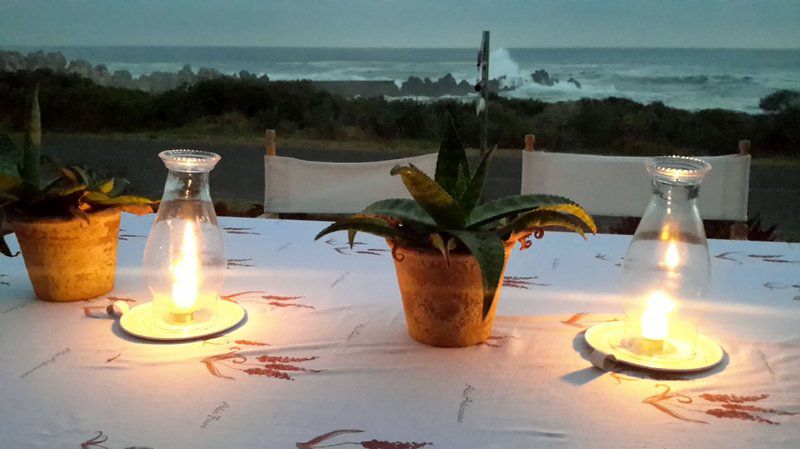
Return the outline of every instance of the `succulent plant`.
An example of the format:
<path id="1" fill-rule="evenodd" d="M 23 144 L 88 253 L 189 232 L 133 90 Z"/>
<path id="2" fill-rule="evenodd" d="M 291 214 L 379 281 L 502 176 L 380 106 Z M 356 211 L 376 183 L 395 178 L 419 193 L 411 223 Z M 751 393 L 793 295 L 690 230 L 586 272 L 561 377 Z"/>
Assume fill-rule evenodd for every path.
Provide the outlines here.
<path id="1" fill-rule="evenodd" d="M 157 203 L 147 198 L 122 194 L 128 182 L 121 178 L 101 178 L 91 171 L 77 166 L 59 166 L 50 157 L 41 155 L 41 124 L 37 86 L 30 98 L 25 124 L 24 146 L 21 156 L 8 138 L 0 139 L 0 151 L 4 162 L 0 168 L 0 223 L 9 215 L 18 215 L 48 217 L 66 217 L 75 216 L 87 219 L 87 213 L 113 207 L 141 215 L 152 211 L 152 206 Z M 13 256 L 5 241 L 0 234 L 0 253 L 9 256 Z M 14 164 L 16 158 L 20 159 Z"/>
<path id="2" fill-rule="evenodd" d="M 506 245 L 518 241 L 525 247 L 531 234 L 541 237 L 544 229 L 558 228 L 576 232 L 585 238 L 585 232 L 596 233 L 596 226 L 590 215 L 579 205 L 566 198 L 553 195 L 521 195 L 501 198 L 479 205 L 490 157 L 496 148 L 488 151 L 472 171 L 464 149 L 452 119 L 448 116 L 445 125 L 445 134 L 439 150 L 434 180 L 413 165 L 395 166 L 390 175 L 399 175 L 413 199 L 386 199 L 371 204 L 361 212 L 332 224 L 317 234 L 316 239 L 336 231 L 347 230 L 349 243 L 352 247 L 356 233 L 362 231 L 385 238 L 392 245 L 437 249 L 449 263 L 451 252 L 468 252 L 475 256 L 482 275 L 484 291 L 483 312 L 484 319 L 489 311 L 503 272 Z"/>

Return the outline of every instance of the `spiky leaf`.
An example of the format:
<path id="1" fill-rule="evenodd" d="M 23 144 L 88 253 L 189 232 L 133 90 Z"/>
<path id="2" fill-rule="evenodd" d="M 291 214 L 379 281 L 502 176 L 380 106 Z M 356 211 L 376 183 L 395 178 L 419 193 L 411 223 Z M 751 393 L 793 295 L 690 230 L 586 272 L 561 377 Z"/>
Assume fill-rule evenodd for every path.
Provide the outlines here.
<path id="1" fill-rule="evenodd" d="M 76 183 L 88 185 L 92 182 L 90 174 L 84 169 L 80 167 L 76 166 L 60 166 L 59 169 L 63 175 L 70 180 Z"/>
<path id="2" fill-rule="evenodd" d="M 440 251 L 445 259 L 447 264 L 450 265 L 450 255 L 449 250 L 441 234 L 437 233 L 432 233 L 429 237 L 429 241 L 432 246 Z"/>
<path id="3" fill-rule="evenodd" d="M 24 182 L 22 178 L 8 174 L 0 172 L 0 193 L 10 194 L 18 189 Z"/>
<path id="4" fill-rule="evenodd" d="M 114 178 L 113 178 L 103 181 L 97 186 L 97 190 L 102 193 L 108 195 L 110 191 L 111 192 L 114 187 Z"/>
<path id="5" fill-rule="evenodd" d="M 404 223 L 413 222 L 432 227 L 436 227 L 436 224 L 430 215 L 414 200 L 405 198 L 399 199 L 389 199 L 378 201 L 366 207 L 360 214 L 388 216 L 399 220 Z"/>
<path id="6" fill-rule="evenodd" d="M 458 202 L 464 214 L 468 216 L 478 203 L 482 194 L 489 160 L 497 147 L 495 146 L 486 153 L 480 161 L 465 190 Z"/>
<path id="7" fill-rule="evenodd" d="M 326 235 L 338 231 L 346 230 L 349 231 L 357 231 L 366 232 L 381 237 L 393 240 L 417 240 L 414 236 L 403 232 L 402 230 L 389 224 L 386 220 L 374 217 L 359 216 L 355 216 L 337 222 L 330 225 L 318 233 L 315 238 L 315 241 Z"/>
<path id="8" fill-rule="evenodd" d="M 589 231 L 594 234 L 597 232 L 597 227 L 592 217 L 580 206 L 574 203 L 566 203 L 564 204 L 560 204 L 549 206 L 541 207 L 537 210 L 548 210 L 568 214 L 573 216 L 579 220 L 587 229 Z"/>
<path id="9" fill-rule="evenodd" d="M 131 205 L 150 205 L 154 203 L 150 199 L 143 197 L 131 195 L 124 195 L 113 198 L 103 193 L 90 191 L 84 196 L 84 200 L 90 204 L 102 206 L 119 206 L 121 207 Z"/>
<path id="10" fill-rule="evenodd" d="M 455 198 L 460 197 L 462 194 L 470 175 L 469 165 L 464 148 L 459 136 L 454 122 L 450 114 L 446 113 L 444 124 L 444 136 L 438 154 L 435 176 L 435 181 L 450 195 Z"/>
<path id="11" fill-rule="evenodd" d="M 354 248 L 355 240 L 357 234 L 357 230 L 352 229 L 348 229 L 348 244 L 351 250 Z"/>
<path id="12" fill-rule="evenodd" d="M 14 144 L 10 137 L 5 134 L 0 133 L 0 173 L 4 173 L 9 175 L 18 176 L 20 175 L 19 170 L 19 164 L 22 157 L 22 153 Z"/>
<path id="13" fill-rule="evenodd" d="M 585 239 L 585 232 L 581 221 L 571 216 L 562 214 L 551 210 L 541 210 L 528 211 L 497 231 L 501 235 L 529 233 L 537 229 L 557 227 L 562 228 L 578 233 Z"/>
<path id="14" fill-rule="evenodd" d="M 531 194 L 509 197 L 505 197 L 477 206 L 472 212 L 468 218 L 467 223 L 467 228 L 475 228 L 509 216 L 533 210 L 542 207 L 563 204 L 575 204 L 570 200 L 564 197 L 553 195 Z"/>
<path id="15" fill-rule="evenodd" d="M 483 308 L 483 318 L 485 319 L 488 313 L 491 308 L 494 297 L 500 282 L 503 271 L 505 259 L 505 249 L 503 241 L 493 232 L 460 231 L 456 230 L 454 231 L 447 231 L 460 240 L 464 245 L 475 257 L 479 266 L 483 280 L 484 289 Z"/>
<path id="16" fill-rule="evenodd" d="M 113 188 L 109 191 L 104 193 L 111 197 L 115 197 L 121 195 L 126 188 L 129 183 L 127 179 L 119 177 L 112 177 L 113 184 Z"/>
<path id="17" fill-rule="evenodd" d="M 407 166 L 396 166 L 392 169 L 391 174 L 401 176 L 405 185 L 409 192 L 416 201 L 434 220 L 437 224 L 445 228 L 463 229 L 465 217 L 456 201 L 440 186 L 423 172 L 412 165 Z"/>
<path id="18" fill-rule="evenodd" d="M 49 199 L 67 197 L 86 190 L 87 186 L 83 184 L 63 183 L 56 183 L 48 187 L 40 198 L 43 199 Z"/>

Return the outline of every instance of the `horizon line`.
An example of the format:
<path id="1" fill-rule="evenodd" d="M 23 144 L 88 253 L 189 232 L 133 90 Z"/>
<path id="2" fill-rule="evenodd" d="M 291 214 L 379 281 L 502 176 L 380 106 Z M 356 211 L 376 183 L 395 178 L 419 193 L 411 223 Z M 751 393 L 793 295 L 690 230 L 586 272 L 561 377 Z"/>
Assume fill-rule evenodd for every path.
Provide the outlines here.
<path id="1" fill-rule="evenodd" d="M 12 47 L 25 48 L 74 48 L 78 47 L 89 48 L 236 48 L 259 49 L 308 49 L 353 50 L 475 50 L 479 45 L 477 44 L 473 47 L 449 47 L 427 46 L 416 47 L 400 46 L 300 46 L 293 45 L 287 46 L 230 45 L 187 45 L 165 44 L 161 45 L 147 44 L 111 44 L 107 45 L 91 44 L 8 44 L 0 43 L 0 48 Z M 500 46 L 495 48 L 502 48 L 514 50 L 655 50 L 771 50 L 794 51 L 800 50 L 800 47 L 714 47 L 692 46 L 683 47 L 673 46 L 550 46 L 532 47 Z"/>

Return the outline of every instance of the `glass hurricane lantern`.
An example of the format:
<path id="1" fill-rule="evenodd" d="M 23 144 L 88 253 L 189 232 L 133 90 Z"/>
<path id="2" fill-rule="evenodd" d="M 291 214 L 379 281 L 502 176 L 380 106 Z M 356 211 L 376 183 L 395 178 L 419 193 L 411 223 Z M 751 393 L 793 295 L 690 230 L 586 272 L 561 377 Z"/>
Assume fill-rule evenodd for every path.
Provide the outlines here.
<path id="1" fill-rule="evenodd" d="M 704 295 L 710 279 L 710 265 L 708 248 L 702 220 L 697 205 L 701 182 L 712 166 L 699 159 L 674 156 L 652 158 L 647 164 L 647 170 L 650 175 L 653 194 L 633 237 L 622 264 L 621 297 L 626 320 L 598 325 L 586 330 L 586 341 L 596 350 L 592 360 L 596 365 L 610 356 L 615 360 L 642 368 L 660 371 L 698 371 L 713 367 L 723 359 L 723 351 L 716 342 L 698 332 L 704 313 Z"/>
<path id="2" fill-rule="evenodd" d="M 144 269 L 146 281 L 153 298 L 152 302 L 139 306 L 124 314 L 121 323 L 126 331 L 140 337 L 161 340 L 184 340 L 220 333 L 237 325 L 244 317 L 244 310 L 232 302 L 218 300 L 227 263 L 224 252 L 223 239 L 211 199 L 209 185 L 209 174 L 220 159 L 219 155 L 208 152 L 178 149 L 163 151 L 159 155 L 169 171 L 159 209 L 148 238 L 144 254 Z"/>

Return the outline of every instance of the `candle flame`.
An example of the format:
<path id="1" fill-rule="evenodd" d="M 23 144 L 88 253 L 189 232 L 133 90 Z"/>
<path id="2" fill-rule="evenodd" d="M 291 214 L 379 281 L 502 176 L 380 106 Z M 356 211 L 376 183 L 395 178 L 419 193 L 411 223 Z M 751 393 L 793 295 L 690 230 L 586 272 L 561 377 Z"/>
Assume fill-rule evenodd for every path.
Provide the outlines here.
<path id="1" fill-rule="evenodd" d="M 173 268 L 173 280 L 172 295 L 174 305 L 180 310 L 184 310 L 191 309 L 195 304 L 197 300 L 199 279 L 198 275 L 200 267 L 194 223 L 188 220 L 184 229 L 180 250 L 179 258 Z"/>
<path id="2" fill-rule="evenodd" d="M 679 265 L 680 258 L 677 246 L 674 240 L 671 240 L 668 244 L 664 260 L 664 264 L 668 269 L 673 270 Z"/>
<path id="3" fill-rule="evenodd" d="M 667 338 L 669 327 L 669 314 L 675 309 L 675 302 L 665 293 L 660 291 L 656 291 L 648 298 L 646 306 L 641 318 L 642 337 L 652 340 L 663 340 Z"/>

